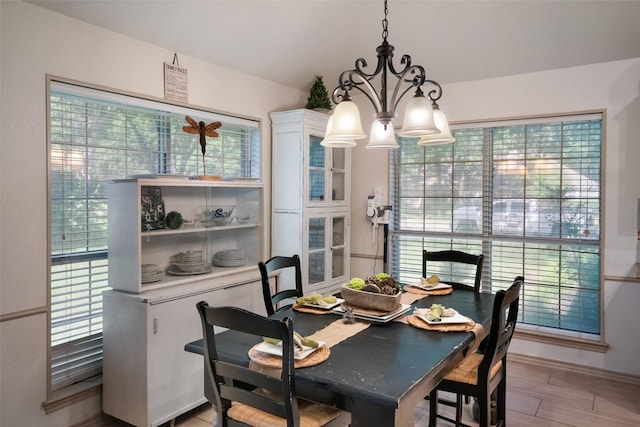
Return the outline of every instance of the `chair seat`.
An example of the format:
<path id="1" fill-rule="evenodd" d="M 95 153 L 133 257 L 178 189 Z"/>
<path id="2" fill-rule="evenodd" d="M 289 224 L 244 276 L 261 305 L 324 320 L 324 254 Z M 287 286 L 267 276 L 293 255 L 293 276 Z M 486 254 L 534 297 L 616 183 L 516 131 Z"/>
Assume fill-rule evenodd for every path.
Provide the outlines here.
<path id="1" fill-rule="evenodd" d="M 298 399 L 298 407 L 300 419 L 300 427 L 321 427 L 339 417 L 348 415 L 349 414 L 338 409 L 308 401 L 303 399 Z M 246 424 L 256 427 L 286 427 L 287 423 L 286 419 L 278 417 L 245 404 L 234 402 L 227 412 L 229 417 Z"/>
<path id="2" fill-rule="evenodd" d="M 468 355 L 453 369 L 443 378 L 446 380 L 469 384 L 474 385 L 478 385 L 478 368 L 483 359 L 483 354 L 474 352 Z M 491 380 L 499 372 L 502 366 L 502 361 L 499 361 L 491 368 L 490 375 Z"/>

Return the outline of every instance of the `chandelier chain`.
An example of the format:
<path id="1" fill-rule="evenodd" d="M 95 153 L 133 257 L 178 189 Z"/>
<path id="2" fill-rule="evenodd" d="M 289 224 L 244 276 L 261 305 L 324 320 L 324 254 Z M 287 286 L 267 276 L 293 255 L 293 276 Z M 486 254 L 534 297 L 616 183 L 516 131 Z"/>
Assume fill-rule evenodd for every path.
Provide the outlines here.
<path id="1" fill-rule="evenodd" d="M 382 29 L 383 27 L 382 36 L 383 40 L 386 41 L 388 36 L 388 18 L 387 20 L 388 13 L 387 0 L 385 0 L 384 3 L 384 17 L 382 21 Z"/>

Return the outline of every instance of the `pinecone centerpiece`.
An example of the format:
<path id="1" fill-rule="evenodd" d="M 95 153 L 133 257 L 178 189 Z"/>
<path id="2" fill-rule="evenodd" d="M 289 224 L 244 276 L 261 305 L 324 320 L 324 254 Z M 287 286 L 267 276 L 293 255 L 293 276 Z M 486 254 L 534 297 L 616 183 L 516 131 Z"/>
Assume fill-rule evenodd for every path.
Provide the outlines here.
<path id="1" fill-rule="evenodd" d="M 385 273 L 380 273 L 373 276 L 370 276 L 365 279 L 357 278 L 352 278 L 347 284 L 343 285 L 341 292 L 342 296 L 348 304 L 358 307 L 389 312 L 395 311 L 400 307 L 401 287 L 392 277 Z"/>
<path id="2" fill-rule="evenodd" d="M 386 273 L 379 273 L 379 274 L 372 276 L 367 277 L 365 280 L 365 286 L 361 289 L 367 292 L 379 293 L 387 295 L 395 295 L 401 291 L 400 285 L 389 275 Z"/>

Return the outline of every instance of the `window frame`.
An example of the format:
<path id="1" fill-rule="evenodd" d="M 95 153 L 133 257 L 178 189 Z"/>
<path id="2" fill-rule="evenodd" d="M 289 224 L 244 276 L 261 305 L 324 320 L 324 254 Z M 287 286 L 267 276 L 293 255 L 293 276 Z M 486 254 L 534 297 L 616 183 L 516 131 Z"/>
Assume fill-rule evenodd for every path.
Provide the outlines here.
<path id="1" fill-rule="evenodd" d="M 249 151 L 241 151 L 239 161 L 235 163 L 234 170 L 240 168 L 247 177 L 262 179 L 262 124 L 260 118 L 222 112 L 206 108 L 129 92 L 52 75 L 46 75 L 46 105 L 47 209 L 47 333 L 47 397 L 43 404 L 47 414 L 98 392 L 101 383 L 102 361 L 100 346 L 100 367 L 87 374 L 90 378 L 67 384 L 63 382 L 58 386 L 54 386 L 54 370 L 52 364 L 60 349 L 65 347 L 72 348 L 77 340 L 72 340 L 54 347 L 52 343 L 53 329 L 52 315 L 55 311 L 52 306 L 53 301 L 52 286 L 55 266 L 64 264 L 73 258 L 81 258 L 89 262 L 103 259 L 108 261 L 108 247 L 98 250 L 68 252 L 61 254 L 54 254 L 53 233 L 52 228 L 54 187 L 52 157 L 52 150 L 61 144 L 52 142 L 53 114 L 52 110 L 54 93 L 61 89 L 55 85 L 62 85 L 65 89 L 65 93 L 75 93 L 90 99 L 89 92 L 97 91 L 101 94 L 98 102 L 105 103 L 115 102 L 125 104 L 127 109 L 148 108 L 150 113 L 157 110 L 159 118 L 163 113 L 167 117 L 183 117 L 189 115 L 196 119 L 200 117 L 213 118 L 226 124 L 231 140 L 235 139 L 236 127 L 249 129 L 241 141 L 249 147 Z M 102 331 L 101 333 L 79 339 L 73 351 L 81 353 L 93 345 L 89 341 L 102 342 Z M 208 152 L 220 149 L 224 155 L 226 139 L 219 142 L 219 147 L 208 138 L 207 151 L 207 159 L 218 158 Z M 158 149 L 158 168 L 167 166 L 161 158 L 171 152 L 171 146 Z M 200 155 L 196 155 L 196 169 L 185 169 L 187 174 L 202 174 Z M 178 126 L 189 125 L 183 118 L 174 122 L 174 132 L 178 132 Z M 125 178 L 137 170 L 129 169 L 117 178 Z M 190 140 L 197 141 L 199 135 L 187 135 Z M 174 155 L 183 155 L 176 148 Z M 109 144 L 110 149 L 114 149 L 116 144 Z M 207 167 L 206 174 L 212 174 Z M 131 153 L 127 146 L 124 151 Z M 199 144 L 194 144 L 200 152 Z M 162 173 L 156 170 L 149 173 Z M 85 177 L 85 183 L 91 178 Z M 238 145 L 242 150 L 243 145 Z"/>
<path id="2" fill-rule="evenodd" d="M 590 110 L 555 114 L 548 114 L 452 123 L 451 128 L 455 135 L 456 130 L 474 128 L 485 128 L 526 124 L 531 124 L 578 121 L 581 116 L 599 115 L 601 120 L 599 162 L 600 177 L 599 210 L 599 236 L 598 240 L 599 268 L 598 279 L 599 305 L 599 330 L 597 334 L 584 333 L 535 325 L 519 324 L 518 336 L 537 341 L 565 345 L 597 351 L 605 351 L 607 346 L 604 342 L 604 295 L 603 291 L 604 275 L 604 238 L 605 164 L 606 142 L 606 110 Z M 434 238 L 449 238 L 452 243 L 456 238 L 463 237 L 464 233 L 457 234 L 453 229 L 436 231 L 408 231 L 399 228 L 394 215 L 394 219 L 390 225 L 389 268 L 392 274 L 397 274 L 399 263 L 396 245 L 396 239 L 401 235 L 427 236 Z M 396 161 L 399 155 L 397 151 L 392 153 L 389 159 L 390 174 L 389 181 L 391 200 L 394 205 L 394 211 L 398 210 L 399 178 Z M 487 242 L 480 239 L 482 251 L 485 255 L 485 267 L 483 285 L 487 282 L 487 269 L 492 260 L 487 260 Z M 412 254 L 411 263 L 421 263 L 416 254 Z M 483 148 L 483 158 L 490 154 Z M 504 240 L 509 241 L 511 236 L 503 236 Z M 483 188 L 483 199 L 486 191 L 493 191 Z M 550 239 L 540 238 L 542 242 Z M 483 160 L 484 168 L 487 160 Z"/>

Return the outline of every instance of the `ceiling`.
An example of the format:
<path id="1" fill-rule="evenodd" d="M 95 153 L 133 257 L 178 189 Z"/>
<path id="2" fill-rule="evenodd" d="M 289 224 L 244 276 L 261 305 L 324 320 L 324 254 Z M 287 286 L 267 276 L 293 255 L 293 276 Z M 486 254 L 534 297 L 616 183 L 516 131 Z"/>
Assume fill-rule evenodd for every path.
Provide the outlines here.
<path id="1" fill-rule="evenodd" d="M 179 61 L 185 55 L 250 74 L 307 92 L 317 75 L 322 75 L 329 91 L 336 86 L 339 72 L 353 68 L 357 57 L 365 58 L 372 72 L 376 63 L 376 49 L 382 39 L 383 0 L 336 1 L 332 0 L 247 1 L 137 0 L 26 0 L 33 4 L 177 52 Z M 535 1 L 389 0 L 388 41 L 395 46 L 395 65 L 399 68 L 401 55 L 410 54 L 413 64 L 425 66 L 428 78 L 443 84 L 640 57 L 640 1 L 588 1 L 578 0 Z M 189 68 L 189 64 L 183 59 L 179 65 Z"/>

